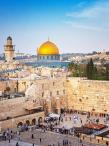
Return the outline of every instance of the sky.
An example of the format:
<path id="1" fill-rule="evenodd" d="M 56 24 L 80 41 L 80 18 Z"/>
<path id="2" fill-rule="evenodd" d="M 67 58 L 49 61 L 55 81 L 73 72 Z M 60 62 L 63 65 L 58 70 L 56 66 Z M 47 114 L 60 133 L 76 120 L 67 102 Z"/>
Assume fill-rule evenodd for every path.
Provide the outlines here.
<path id="1" fill-rule="evenodd" d="M 60 50 L 60 53 L 86 53 L 94 51 L 100 51 L 104 50 L 109 51 L 109 0 L 0 0 L 0 53 L 3 53 L 3 47 L 6 41 L 7 36 L 11 35 L 13 39 L 13 43 L 15 46 L 16 52 L 22 52 L 26 53 L 35 54 L 38 47 L 43 43 L 48 40 L 49 36 L 50 41 L 54 42 Z"/>

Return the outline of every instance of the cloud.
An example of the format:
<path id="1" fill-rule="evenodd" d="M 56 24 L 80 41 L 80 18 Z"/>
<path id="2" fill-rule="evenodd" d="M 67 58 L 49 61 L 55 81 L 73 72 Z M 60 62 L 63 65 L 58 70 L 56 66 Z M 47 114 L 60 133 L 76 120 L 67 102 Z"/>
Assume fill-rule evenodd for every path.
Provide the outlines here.
<path id="1" fill-rule="evenodd" d="M 108 32 L 109 30 L 109 28 L 105 28 L 101 27 L 103 28 L 97 26 L 93 26 L 85 24 L 76 23 L 71 21 L 65 21 L 64 23 L 71 25 L 73 28 L 77 28 L 89 30 L 94 31 L 101 31 Z"/>
<path id="2" fill-rule="evenodd" d="M 66 15 L 67 21 L 66 19 L 65 23 L 70 24 L 71 24 L 72 27 L 75 27 L 85 29 L 100 31 L 109 31 L 109 1 L 105 1 L 103 4 L 103 0 L 102 2 L 97 2 L 93 5 L 89 6 L 85 6 L 81 8 L 83 9 L 77 9 L 77 10 L 72 12 L 68 12 Z"/>

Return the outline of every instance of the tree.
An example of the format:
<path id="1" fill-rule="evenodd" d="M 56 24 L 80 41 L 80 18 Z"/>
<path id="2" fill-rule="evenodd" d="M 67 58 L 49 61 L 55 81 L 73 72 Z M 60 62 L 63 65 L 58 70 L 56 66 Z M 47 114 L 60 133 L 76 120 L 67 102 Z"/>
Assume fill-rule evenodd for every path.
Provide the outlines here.
<path id="1" fill-rule="evenodd" d="M 105 72 L 106 76 L 106 80 L 109 80 L 109 66 L 106 66 L 106 74 Z"/>
<path id="2" fill-rule="evenodd" d="M 87 75 L 88 80 L 89 79 L 93 79 L 95 71 L 95 70 L 92 58 L 91 58 L 87 65 L 86 69 Z"/>
<path id="3" fill-rule="evenodd" d="M 18 79 L 16 83 L 17 93 L 18 93 L 19 86 Z"/>
<path id="4" fill-rule="evenodd" d="M 68 70 L 71 71 L 72 71 L 73 67 L 74 67 L 74 63 L 72 62 L 68 64 Z"/>

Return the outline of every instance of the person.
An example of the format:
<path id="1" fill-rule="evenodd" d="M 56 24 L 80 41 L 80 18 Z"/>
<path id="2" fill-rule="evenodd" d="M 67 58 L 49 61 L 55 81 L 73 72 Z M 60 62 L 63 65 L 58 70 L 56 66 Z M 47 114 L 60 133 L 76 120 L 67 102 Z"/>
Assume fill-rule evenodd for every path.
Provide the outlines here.
<path id="1" fill-rule="evenodd" d="M 63 146 L 65 145 L 65 141 L 63 139 Z"/>
<path id="2" fill-rule="evenodd" d="M 31 138 L 34 139 L 34 135 L 32 133 Z"/>
<path id="3" fill-rule="evenodd" d="M 40 139 L 40 144 L 41 142 L 41 137 Z"/>
<path id="4" fill-rule="evenodd" d="M 7 133 L 5 131 L 4 138 L 6 142 L 7 139 Z"/>
<path id="5" fill-rule="evenodd" d="M 10 137 L 9 139 L 9 144 L 10 142 Z"/>
<path id="6" fill-rule="evenodd" d="M 108 146 L 108 141 L 106 141 L 106 146 Z"/>
<path id="7" fill-rule="evenodd" d="M 33 142 L 32 146 L 35 146 Z"/>
<path id="8" fill-rule="evenodd" d="M 69 143 L 69 146 L 71 146 L 71 140 Z"/>
<path id="9" fill-rule="evenodd" d="M 82 140 L 80 138 L 80 143 L 82 143 Z"/>
<path id="10" fill-rule="evenodd" d="M 59 123 L 61 119 L 61 116 L 59 116 Z"/>
<path id="11" fill-rule="evenodd" d="M 17 141 L 16 146 L 19 146 L 19 143 Z"/>

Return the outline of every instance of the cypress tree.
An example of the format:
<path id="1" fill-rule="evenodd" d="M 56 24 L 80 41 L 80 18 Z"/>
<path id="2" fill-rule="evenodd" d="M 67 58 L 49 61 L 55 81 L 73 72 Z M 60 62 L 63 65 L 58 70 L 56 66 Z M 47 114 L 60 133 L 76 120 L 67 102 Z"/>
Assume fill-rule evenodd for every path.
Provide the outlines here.
<path id="1" fill-rule="evenodd" d="M 88 80 L 89 79 L 93 79 L 94 75 L 94 66 L 92 58 L 91 58 L 87 65 L 86 69 L 87 75 Z"/>

